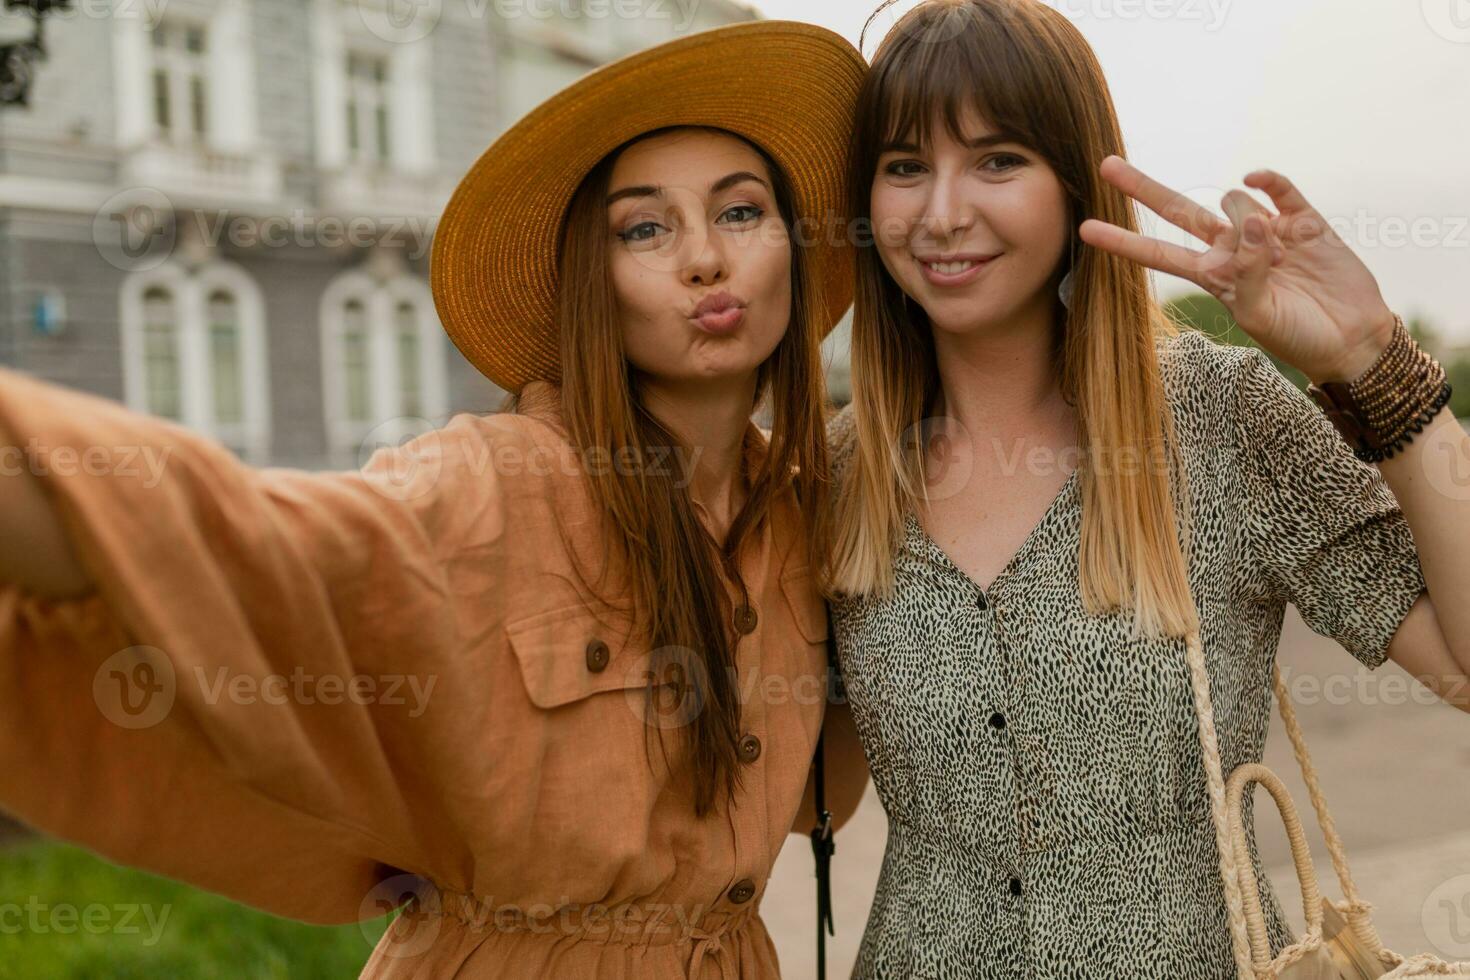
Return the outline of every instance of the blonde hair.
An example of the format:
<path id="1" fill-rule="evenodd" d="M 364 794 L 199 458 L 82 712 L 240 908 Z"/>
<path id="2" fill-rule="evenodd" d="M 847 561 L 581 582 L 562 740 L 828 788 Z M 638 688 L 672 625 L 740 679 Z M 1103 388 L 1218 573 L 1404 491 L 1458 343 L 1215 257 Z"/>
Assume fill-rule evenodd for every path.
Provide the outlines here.
<path id="1" fill-rule="evenodd" d="M 1083 244 L 1074 235 L 1074 287 L 1069 310 L 1058 302 L 1054 343 L 1062 393 L 1078 415 L 1082 453 L 1078 474 L 1083 503 L 1078 561 L 1083 607 L 1094 616 L 1132 606 L 1134 634 L 1185 636 L 1199 624 L 1188 581 L 1188 489 L 1160 372 L 1155 342 L 1180 330 L 1153 299 L 1144 268 Z M 957 140 L 964 108 L 973 107 L 997 129 L 1044 157 L 1066 190 L 1071 228 L 1090 216 L 1136 232 L 1138 226 L 1131 200 L 1100 179 L 1095 167 L 1108 153 L 1123 154 L 1123 141 L 1103 73 L 1089 45 L 1065 16 L 1033 0 L 928 0 L 905 15 L 881 43 L 861 91 L 850 157 L 851 214 L 871 224 L 869 191 L 883 145 L 897 140 L 926 144 L 930 118 L 937 109 Z M 834 546 L 823 580 L 830 593 L 889 595 L 894 585 L 893 556 L 902 537 L 905 514 L 927 500 L 925 441 L 903 438 L 917 431 L 939 383 L 933 338 L 925 314 L 884 270 L 875 247 L 857 249 L 858 280 L 852 340 L 853 445 L 834 498 Z M 1097 458 L 1117 459 L 1120 453 L 1139 453 L 1147 463 L 1137 473 L 1093 464 Z"/>

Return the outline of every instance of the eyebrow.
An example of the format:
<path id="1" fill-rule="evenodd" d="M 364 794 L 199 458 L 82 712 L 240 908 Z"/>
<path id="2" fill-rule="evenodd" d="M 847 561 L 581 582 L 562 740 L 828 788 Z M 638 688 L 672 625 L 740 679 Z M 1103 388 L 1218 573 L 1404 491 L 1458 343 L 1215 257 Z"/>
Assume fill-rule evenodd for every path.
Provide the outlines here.
<path id="1" fill-rule="evenodd" d="M 751 171 L 738 171 L 727 175 L 714 182 L 707 192 L 708 196 L 712 196 L 742 182 L 753 181 L 771 191 L 769 183 Z M 619 200 L 632 197 L 662 197 L 664 189 L 661 185 L 638 185 L 617 190 L 607 196 L 605 204 L 610 207 Z"/>
<path id="2" fill-rule="evenodd" d="M 1015 137 L 1002 133 L 995 133 L 977 137 L 964 141 L 963 145 L 970 149 L 980 149 L 991 146 L 1012 143 L 1020 143 Z M 904 152 L 915 153 L 919 152 L 919 147 L 912 143 L 895 141 L 885 144 L 882 148 L 882 152 Z"/>

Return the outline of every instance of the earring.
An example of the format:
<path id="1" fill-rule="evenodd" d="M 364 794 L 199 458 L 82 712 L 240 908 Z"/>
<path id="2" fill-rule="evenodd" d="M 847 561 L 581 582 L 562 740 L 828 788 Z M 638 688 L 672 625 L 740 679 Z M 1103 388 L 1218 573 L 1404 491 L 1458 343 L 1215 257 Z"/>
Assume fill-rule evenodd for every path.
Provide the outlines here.
<path id="1" fill-rule="evenodd" d="M 1074 236 L 1071 240 L 1069 248 L 1069 266 L 1068 271 L 1063 277 L 1058 286 L 1058 297 L 1064 308 L 1070 309 L 1074 291 L 1075 273 L 1078 267 L 1078 239 Z"/>

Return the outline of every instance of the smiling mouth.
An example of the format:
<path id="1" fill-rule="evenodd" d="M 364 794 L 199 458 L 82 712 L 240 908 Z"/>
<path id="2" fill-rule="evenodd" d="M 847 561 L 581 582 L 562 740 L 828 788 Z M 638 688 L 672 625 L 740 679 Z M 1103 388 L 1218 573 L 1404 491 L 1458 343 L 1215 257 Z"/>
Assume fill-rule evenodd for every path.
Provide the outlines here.
<path id="1" fill-rule="evenodd" d="M 917 261 L 926 268 L 943 275 L 958 275 L 992 260 L 999 256 L 988 256 L 980 258 L 969 258 L 945 261 L 931 261 L 916 257 Z"/>
<path id="2" fill-rule="evenodd" d="M 950 262 L 924 262 L 923 264 L 932 270 L 945 275 L 955 275 L 967 271 L 980 263 L 973 260 Z"/>
<path id="3" fill-rule="evenodd" d="M 983 270 L 1003 254 L 985 255 L 971 253 L 946 259 L 927 259 L 917 255 L 913 256 L 926 283 L 932 287 L 943 289 L 956 289 L 967 287 L 982 275 Z"/>

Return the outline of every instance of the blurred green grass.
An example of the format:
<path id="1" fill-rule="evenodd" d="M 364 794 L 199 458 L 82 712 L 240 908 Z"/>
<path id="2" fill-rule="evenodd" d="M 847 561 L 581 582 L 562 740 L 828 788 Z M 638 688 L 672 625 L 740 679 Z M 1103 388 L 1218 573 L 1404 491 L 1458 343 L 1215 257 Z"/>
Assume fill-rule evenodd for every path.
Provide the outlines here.
<path id="1" fill-rule="evenodd" d="M 318 927 L 276 917 L 168 879 L 113 865 L 80 848 L 37 838 L 0 849 L 0 980 L 157 980 L 162 977 L 207 980 L 336 980 L 357 977 L 393 916 L 345 926 Z"/>
<path id="2" fill-rule="evenodd" d="M 1224 304 L 1208 293 L 1198 292 L 1179 296 L 1163 304 L 1164 308 L 1176 321 L 1203 331 L 1220 342 L 1240 346 L 1260 347 L 1234 320 Z M 1434 325 L 1419 317 L 1409 317 L 1405 323 L 1411 336 L 1444 366 L 1452 391 L 1450 409 L 1458 419 L 1470 418 L 1470 348 L 1450 349 Z M 1304 391 L 1308 382 L 1302 373 L 1267 351 L 1263 351 L 1283 375 Z"/>

